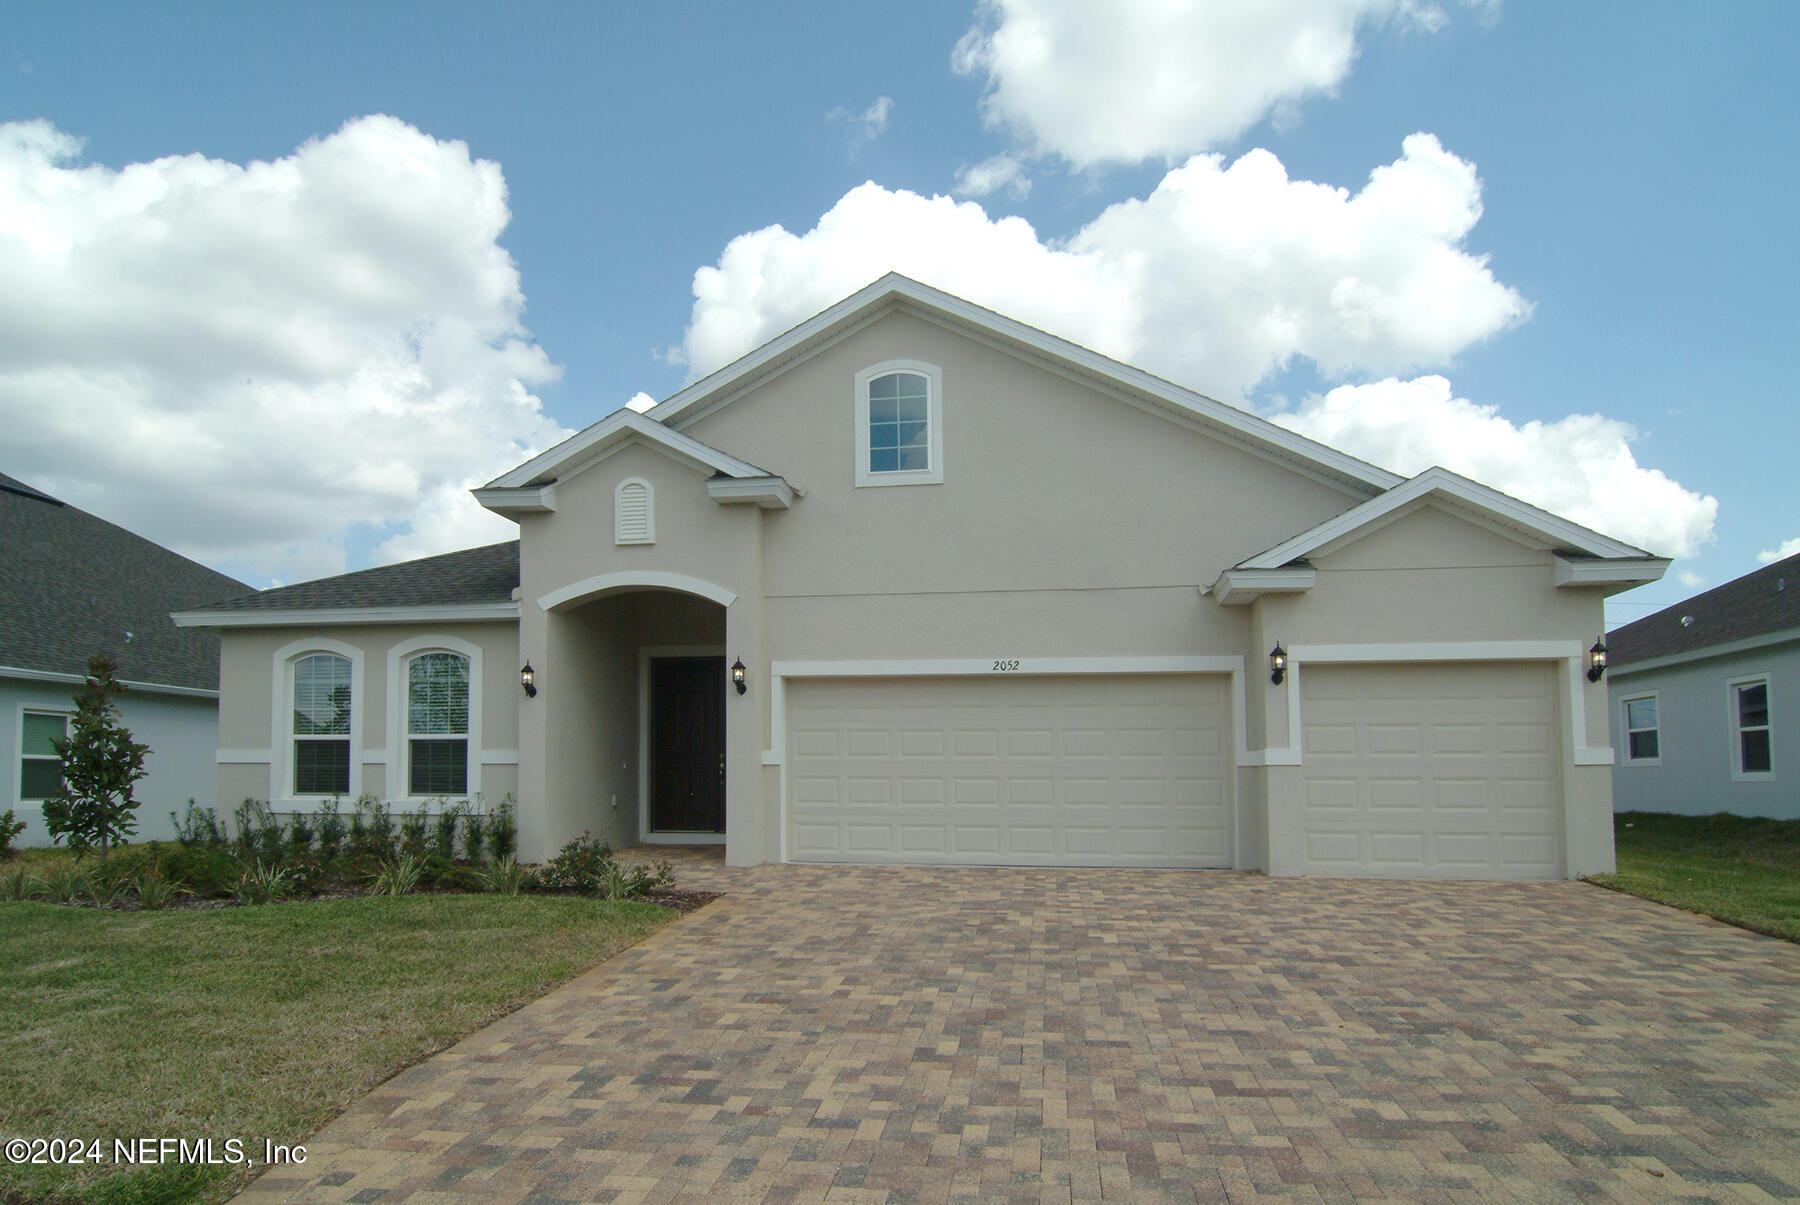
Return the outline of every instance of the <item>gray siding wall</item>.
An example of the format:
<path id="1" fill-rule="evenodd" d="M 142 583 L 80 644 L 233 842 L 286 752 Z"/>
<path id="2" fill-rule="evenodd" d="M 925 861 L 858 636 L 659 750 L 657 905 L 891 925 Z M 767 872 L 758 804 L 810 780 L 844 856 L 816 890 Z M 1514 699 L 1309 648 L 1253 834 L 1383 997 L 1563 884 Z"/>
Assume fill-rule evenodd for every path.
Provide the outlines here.
<path id="1" fill-rule="evenodd" d="M 1616 811 L 1651 811 L 1704 816 L 1719 812 L 1783 819 L 1800 819 L 1800 641 L 1641 672 L 1608 674 L 1614 754 L 1614 802 Z M 1772 778 L 1734 780 L 1729 680 L 1767 673 L 1770 691 Z M 1634 763 L 1628 759 L 1623 720 L 1624 700 L 1654 691 L 1658 697 L 1660 764 Z"/>
<path id="2" fill-rule="evenodd" d="M 149 746 L 148 776 L 138 784 L 138 825 L 134 841 L 170 839 L 175 835 L 168 812 L 183 813 L 190 797 L 210 806 L 217 788 L 218 707 L 215 699 L 129 691 L 118 700 L 123 722 L 136 740 Z M 40 803 L 19 801 L 21 715 L 25 710 L 73 711 L 77 685 L 0 679 L 0 812 L 10 808 L 28 825 L 16 843 L 22 846 L 50 846 Z"/>

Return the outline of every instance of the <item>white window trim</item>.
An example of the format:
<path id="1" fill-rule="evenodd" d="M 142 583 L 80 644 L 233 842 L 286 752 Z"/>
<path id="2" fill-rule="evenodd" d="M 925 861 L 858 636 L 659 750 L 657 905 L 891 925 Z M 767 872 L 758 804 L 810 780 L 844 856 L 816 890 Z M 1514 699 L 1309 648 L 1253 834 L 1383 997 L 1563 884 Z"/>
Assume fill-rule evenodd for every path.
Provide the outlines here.
<path id="1" fill-rule="evenodd" d="M 1731 781 L 1760 782 L 1775 781 L 1776 752 L 1774 738 L 1775 728 L 1773 691 L 1770 687 L 1771 675 L 1766 671 L 1726 679 L 1727 732 L 1729 737 L 1728 760 Z M 1742 767 L 1742 734 L 1738 698 L 1740 687 L 1759 684 L 1764 687 L 1768 714 L 1765 730 L 1770 734 L 1770 769 L 1766 771 L 1745 771 Z"/>
<path id="2" fill-rule="evenodd" d="M 857 373 L 855 380 L 855 432 L 856 454 L 854 481 L 856 487 L 872 487 L 941 484 L 944 478 L 942 374 L 938 366 L 915 360 L 892 360 L 870 366 Z M 927 405 L 929 467 L 924 470 L 873 472 L 869 469 L 869 385 L 872 380 L 896 372 L 911 372 L 926 377 L 928 394 Z"/>
<path id="3" fill-rule="evenodd" d="M 365 757 L 366 703 L 363 650 L 347 643 L 319 637 L 310 637 L 281 646 L 272 655 L 272 693 L 269 801 L 272 811 L 309 811 L 333 795 L 298 795 L 293 786 L 293 698 L 295 662 L 306 656 L 321 652 L 344 657 L 351 662 L 351 718 L 349 740 L 350 767 L 346 801 L 353 801 L 362 794 L 363 766 Z"/>
<path id="4" fill-rule="evenodd" d="M 23 762 L 26 758 L 23 735 L 24 717 L 29 714 L 62 715 L 65 719 L 65 740 L 69 730 L 69 722 L 75 714 L 75 709 L 70 707 L 24 703 L 19 705 L 15 722 L 14 763 L 12 770 L 14 790 L 11 805 L 41 813 L 43 799 L 26 799 L 23 795 Z"/>
<path id="5" fill-rule="evenodd" d="M 624 478 L 614 488 L 615 546 L 651 545 L 655 543 L 655 490 L 651 482 L 639 476 Z M 643 537 L 627 537 L 623 531 L 620 504 L 625 489 L 634 484 L 643 486 L 645 493 L 645 533 Z"/>
<path id="6" fill-rule="evenodd" d="M 1656 767 L 1661 764 L 1662 730 L 1659 692 L 1652 690 L 1623 695 L 1619 699 L 1621 727 L 1619 753 L 1621 758 L 1620 765 Z M 1638 729 L 1634 731 L 1656 731 L 1658 756 L 1647 758 L 1636 758 L 1631 755 L 1631 736 L 1633 732 L 1629 722 L 1629 704 L 1649 699 L 1656 704 L 1656 726 L 1652 729 Z"/>
<path id="7" fill-rule="evenodd" d="M 388 654 L 387 730 L 390 735 L 386 752 L 387 801 L 415 812 L 430 801 L 445 797 L 453 801 L 474 797 L 481 793 L 481 767 L 487 759 L 482 744 L 482 649 L 478 645 L 450 636 L 427 635 L 405 640 L 391 647 Z M 451 652 L 467 658 L 469 666 L 467 795 L 454 797 L 418 796 L 410 794 L 410 735 L 408 728 L 409 663 L 415 657 L 431 652 Z"/>

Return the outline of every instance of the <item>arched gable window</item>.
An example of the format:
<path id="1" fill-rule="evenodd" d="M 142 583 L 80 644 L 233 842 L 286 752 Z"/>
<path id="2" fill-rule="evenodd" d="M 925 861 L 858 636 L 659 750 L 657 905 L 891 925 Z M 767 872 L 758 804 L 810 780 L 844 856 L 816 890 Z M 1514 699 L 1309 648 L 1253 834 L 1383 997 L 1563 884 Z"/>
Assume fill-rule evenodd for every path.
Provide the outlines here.
<path id="1" fill-rule="evenodd" d="M 869 367 L 857 375 L 855 404 L 857 453 L 854 484 L 861 486 L 936 484 L 943 481 L 943 423 L 941 373 L 937 366 L 915 361 L 891 361 Z"/>
<path id="2" fill-rule="evenodd" d="M 644 478 L 634 477 L 621 481 L 615 489 L 615 541 L 617 545 L 654 544 L 654 507 L 653 488 Z"/>

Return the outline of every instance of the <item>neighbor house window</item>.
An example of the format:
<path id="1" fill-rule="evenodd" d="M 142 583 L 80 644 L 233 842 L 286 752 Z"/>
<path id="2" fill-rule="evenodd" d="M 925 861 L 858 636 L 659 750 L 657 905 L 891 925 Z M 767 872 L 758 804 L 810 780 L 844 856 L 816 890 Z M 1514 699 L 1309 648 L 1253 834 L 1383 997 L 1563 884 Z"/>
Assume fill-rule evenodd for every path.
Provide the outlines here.
<path id="1" fill-rule="evenodd" d="M 1728 684 L 1731 726 L 1733 737 L 1734 774 L 1742 775 L 1762 775 L 1772 773 L 1772 754 L 1768 678 L 1734 679 Z"/>
<path id="2" fill-rule="evenodd" d="M 1627 760 L 1631 762 L 1651 762 L 1660 760 L 1660 739 L 1657 695 L 1623 699 Z"/>
<path id="3" fill-rule="evenodd" d="M 22 801 L 41 801 L 53 794 L 62 784 L 61 760 L 51 742 L 68 738 L 68 716 L 64 713 L 26 711 L 22 713 L 19 797 Z"/>
<path id="4" fill-rule="evenodd" d="M 352 679 L 350 659 L 322 653 L 303 656 L 293 662 L 293 712 L 294 790 L 297 795 L 341 795 L 349 792 Z"/>
<path id="5" fill-rule="evenodd" d="M 943 479 L 941 374 L 935 366 L 911 361 L 895 361 L 871 367 L 858 374 L 856 406 L 857 442 L 856 485 L 939 484 Z"/>
<path id="6" fill-rule="evenodd" d="M 450 652 L 429 652 L 411 659 L 408 671 L 407 731 L 409 750 L 408 791 L 414 796 L 467 794 L 468 786 L 470 665 L 469 658 Z"/>

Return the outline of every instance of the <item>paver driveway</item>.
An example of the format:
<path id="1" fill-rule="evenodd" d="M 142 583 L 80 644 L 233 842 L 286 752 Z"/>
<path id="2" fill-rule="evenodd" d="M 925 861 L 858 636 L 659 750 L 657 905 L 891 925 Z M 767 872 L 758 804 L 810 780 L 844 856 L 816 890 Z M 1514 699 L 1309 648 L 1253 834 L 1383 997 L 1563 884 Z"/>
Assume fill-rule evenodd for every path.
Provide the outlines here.
<path id="1" fill-rule="evenodd" d="M 731 893 L 547 997 L 384 1085 L 314 1140 L 304 1167 L 270 1171 L 242 1199 L 366 1202 L 1144 1200 L 1640 1200 L 1763 1200 L 1800 1197 L 1800 948 L 1581 884 L 1490 885 L 1284 880 L 1221 872 L 911 870 L 772 867 L 714 874 Z"/>

